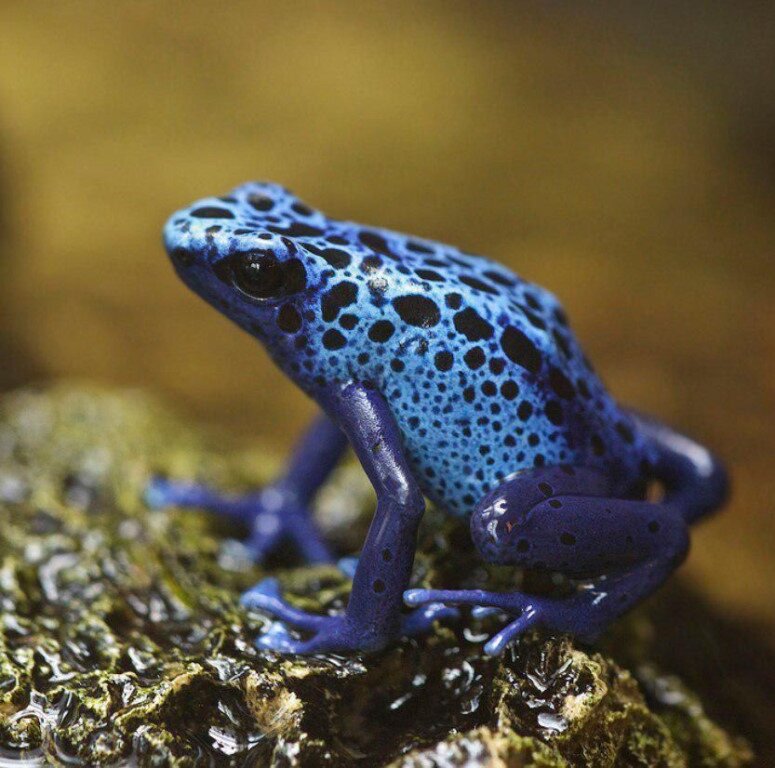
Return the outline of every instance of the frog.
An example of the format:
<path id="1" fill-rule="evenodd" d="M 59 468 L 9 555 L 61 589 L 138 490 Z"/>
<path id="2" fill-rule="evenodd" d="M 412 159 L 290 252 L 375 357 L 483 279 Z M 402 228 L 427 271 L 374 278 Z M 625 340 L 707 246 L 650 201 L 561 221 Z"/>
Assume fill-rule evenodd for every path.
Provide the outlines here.
<path id="1" fill-rule="evenodd" d="M 302 610 L 284 597 L 276 578 L 265 578 L 241 597 L 245 607 L 271 616 L 271 627 L 255 641 L 259 649 L 288 654 L 375 653 L 404 638 L 431 632 L 436 622 L 458 620 L 463 607 L 504 617 L 502 627 L 485 643 L 484 652 L 496 656 L 530 629 L 571 635 L 593 643 L 614 621 L 656 590 L 688 554 L 690 525 L 721 506 L 728 494 L 728 477 L 722 461 L 695 440 L 613 399 L 586 357 L 556 296 L 491 259 L 436 241 L 329 217 L 272 182 L 247 182 L 220 196 L 202 198 L 173 214 L 164 227 L 164 244 L 175 271 L 188 287 L 260 343 L 283 372 L 317 404 L 320 413 L 301 438 L 280 477 L 259 490 L 238 497 L 199 483 L 156 477 L 148 487 L 148 501 L 156 507 L 198 507 L 239 520 L 251 531 L 244 544 L 258 563 L 288 544 L 309 564 L 336 560 L 311 513 L 317 493 L 351 447 L 376 493 L 376 508 L 360 554 L 351 564 L 352 586 L 345 609 L 325 616 Z M 410 588 L 418 530 L 427 500 L 447 514 L 467 520 L 475 550 L 485 563 L 561 575 L 573 588 L 561 595 L 464 589 Z"/>

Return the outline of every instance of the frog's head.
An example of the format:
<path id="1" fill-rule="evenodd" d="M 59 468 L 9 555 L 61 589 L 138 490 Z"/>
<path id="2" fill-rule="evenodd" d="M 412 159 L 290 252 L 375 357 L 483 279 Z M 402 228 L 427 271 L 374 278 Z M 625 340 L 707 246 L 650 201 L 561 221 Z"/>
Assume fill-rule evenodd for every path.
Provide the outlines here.
<path id="1" fill-rule="evenodd" d="M 248 183 L 236 188 L 226 196 L 203 199 L 175 213 L 166 224 L 164 231 L 165 245 L 176 271 L 188 286 L 217 309 L 253 335 L 265 342 L 285 343 L 301 323 L 303 309 L 309 305 L 330 273 L 330 266 L 313 243 L 325 234 L 328 223 L 323 215 L 310 209 L 282 187 L 267 183 Z"/>

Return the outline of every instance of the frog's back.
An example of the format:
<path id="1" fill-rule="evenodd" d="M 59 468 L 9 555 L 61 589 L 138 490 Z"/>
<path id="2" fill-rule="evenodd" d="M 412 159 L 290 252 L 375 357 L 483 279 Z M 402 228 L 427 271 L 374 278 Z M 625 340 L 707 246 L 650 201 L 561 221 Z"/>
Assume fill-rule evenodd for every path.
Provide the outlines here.
<path id="1" fill-rule="evenodd" d="M 426 495 L 455 514 L 466 514 L 484 494 L 507 476 L 528 467 L 562 464 L 598 466 L 632 481 L 646 469 L 650 451 L 628 417 L 615 404 L 585 358 L 554 295 L 490 260 L 443 244 L 377 228 L 327 218 L 276 185 L 248 184 L 169 223 L 189 235 L 192 227 L 211 233 L 212 247 L 226 251 L 253 239 L 257 248 L 270 237 L 282 237 L 317 265 L 313 270 L 320 278 L 315 287 L 279 309 L 275 336 L 262 331 L 261 338 L 280 365 L 314 398 L 322 387 L 337 381 L 359 380 L 372 382 L 388 400 L 399 424 L 409 460 Z M 292 307 L 293 323 L 283 323 L 282 312 L 290 317 Z"/>
<path id="2" fill-rule="evenodd" d="M 579 346 L 561 306 L 554 295 L 488 259 L 440 243 L 412 238 L 386 230 L 369 230 L 369 240 L 383 256 L 381 295 L 359 313 L 369 321 L 352 340 L 371 379 L 376 381 L 390 403 L 402 429 L 406 450 L 426 494 L 454 514 L 468 514 L 480 499 L 507 476 L 526 468 L 564 464 L 598 467 L 616 474 L 626 486 L 647 475 L 652 452 L 627 414 L 614 402 Z M 377 327 L 390 338 L 376 345 L 368 333 Z"/>

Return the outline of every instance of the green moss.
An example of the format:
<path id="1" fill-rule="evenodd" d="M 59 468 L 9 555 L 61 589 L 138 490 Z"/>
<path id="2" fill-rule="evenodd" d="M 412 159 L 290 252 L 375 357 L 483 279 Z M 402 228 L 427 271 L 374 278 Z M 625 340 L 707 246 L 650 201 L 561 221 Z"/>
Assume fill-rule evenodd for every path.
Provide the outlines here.
<path id="1" fill-rule="evenodd" d="M 190 510 L 148 511 L 141 498 L 148 479 L 155 472 L 205 481 L 236 490 L 265 481 L 278 467 L 276 458 L 256 450 L 212 450 L 204 436 L 140 394 L 61 388 L 9 395 L 0 405 L 0 578 L 0 747 L 3 755 L 46 759 L 55 764 L 118 764 L 131 758 L 140 766 L 251 765 L 365 765 L 652 766 L 742 766 L 749 761 L 747 746 L 710 721 L 693 695 L 665 677 L 641 662 L 637 679 L 603 653 L 586 653 L 564 638 L 525 637 L 500 661 L 483 657 L 476 635 L 493 628 L 468 621 L 421 641 L 406 641 L 373 658 L 288 658 L 256 652 L 253 641 L 269 619 L 240 609 L 239 592 L 269 572 L 249 563 L 236 538 L 241 532 L 209 514 Z M 431 513 L 421 538 L 415 571 L 418 583 L 505 588 L 522 582 L 510 569 L 484 568 L 471 548 L 465 528 Z M 318 512 L 321 523 L 343 552 L 357 547 L 367 523 L 371 494 L 359 472 L 345 467 L 325 489 Z M 298 604 L 313 610 L 334 610 L 346 602 L 348 583 L 335 567 L 296 568 L 280 557 L 270 570 Z M 647 660 L 642 615 L 620 625 L 609 641 L 613 647 L 643 647 L 640 662 Z"/>

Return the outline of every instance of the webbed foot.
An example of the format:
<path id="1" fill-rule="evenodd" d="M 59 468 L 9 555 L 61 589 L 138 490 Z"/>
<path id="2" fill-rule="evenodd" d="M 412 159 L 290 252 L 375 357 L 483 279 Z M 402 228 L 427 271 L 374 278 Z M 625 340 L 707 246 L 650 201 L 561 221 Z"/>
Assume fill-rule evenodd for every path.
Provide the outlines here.
<path id="1" fill-rule="evenodd" d="M 555 632 L 573 634 L 584 640 L 593 641 L 604 628 L 595 620 L 593 604 L 595 597 L 589 590 L 564 598 L 541 597 L 522 593 L 500 593 L 481 590 L 447 590 L 411 589 L 404 592 L 404 602 L 413 607 L 440 603 L 445 604 L 473 606 L 476 617 L 483 618 L 496 610 L 515 618 L 489 640 L 484 647 L 486 653 L 493 656 L 500 655 L 511 642 L 529 629 L 540 626 Z"/>
<path id="2" fill-rule="evenodd" d="M 222 494 L 203 485 L 170 480 L 156 476 L 149 483 L 145 492 L 146 503 L 151 507 L 157 509 L 173 506 L 202 508 L 227 517 L 248 526 L 251 532 L 245 544 L 256 562 L 261 562 L 285 541 L 291 541 L 307 562 L 316 563 L 331 562 L 333 557 L 316 527 L 308 509 L 297 500 L 294 494 L 280 487 L 270 485 L 259 491 L 241 496 L 233 496 Z"/>
<path id="3" fill-rule="evenodd" d="M 380 651 L 400 636 L 417 636 L 430 632 L 435 621 L 458 617 L 459 613 L 456 609 L 439 603 L 427 604 L 408 614 L 401 614 L 396 633 L 376 635 L 370 627 L 360 627 L 345 613 L 330 615 L 312 614 L 290 605 L 282 596 L 277 579 L 267 578 L 243 594 L 241 602 L 247 609 L 257 609 L 278 619 L 256 642 L 257 648 L 290 654 L 312 654 Z M 294 638 L 285 625 L 306 633 L 311 633 L 311 637 L 304 640 Z"/>

